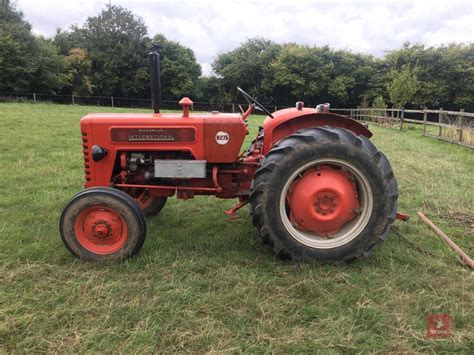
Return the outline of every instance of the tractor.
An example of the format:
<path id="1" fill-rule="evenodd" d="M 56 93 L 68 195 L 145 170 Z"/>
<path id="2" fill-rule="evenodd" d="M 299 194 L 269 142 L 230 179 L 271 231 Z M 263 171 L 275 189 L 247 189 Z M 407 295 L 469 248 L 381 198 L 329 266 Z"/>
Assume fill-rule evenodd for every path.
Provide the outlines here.
<path id="1" fill-rule="evenodd" d="M 193 102 L 185 96 L 179 103 L 183 111 L 179 113 L 160 113 L 160 55 L 154 50 L 149 54 L 153 113 L 121 114 L 88 114 L 80 120 L 85 179 L 85 188 L 70 199 L 63 211 L 60 220 L 60 234 L 68 250 L 77 257 L 96 261 L 121 260 L 134 256 L 144 244 L 147 229 L 144 215 L 157 215 L 165 205 L 168 198 L 191 199 L 199 195 L 213 195 L 219 198 L 238 199 L 238 203 L 224 213 L 231 218 L 239 217 L 235 211 L 248 204 L 252 220 L 261 238 L 278 256 L 298 261 L 315 261 L 323 263 L 344 263 L 370 254 L 374 246 L 388 237 L 391 224 L 402 215 L 397 213 L 398 184 L 388 160 L 368 139 L 373 135 L 363 124 L 348 117 L 330 112 L 327 103 L 314 108 L 305 107 L 301 101 L 294 107 L 271 112 L 241 88 L 237 88 L 249 105 L 240 113 L 191 113 Z M 247 120 L 255 108 L 263 111 L 267 116 L 248 149 L 240 149 L 248 132 Z"/>

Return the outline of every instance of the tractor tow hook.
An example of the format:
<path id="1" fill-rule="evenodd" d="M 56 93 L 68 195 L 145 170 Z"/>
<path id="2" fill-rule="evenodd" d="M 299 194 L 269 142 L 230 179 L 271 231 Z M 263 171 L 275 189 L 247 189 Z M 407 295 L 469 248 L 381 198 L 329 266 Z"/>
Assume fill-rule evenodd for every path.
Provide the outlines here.
<path id="1" fill-rule="evenodd" d="M 246 201 L 240 202 L 231 208 L 227 210 L 224 211 L 225 215 L 230 219 L 228 220 L 238 220 L 242 218 L 235 212 L 244 206 L 248 203 L 248 200 L 244 200 Z"/>

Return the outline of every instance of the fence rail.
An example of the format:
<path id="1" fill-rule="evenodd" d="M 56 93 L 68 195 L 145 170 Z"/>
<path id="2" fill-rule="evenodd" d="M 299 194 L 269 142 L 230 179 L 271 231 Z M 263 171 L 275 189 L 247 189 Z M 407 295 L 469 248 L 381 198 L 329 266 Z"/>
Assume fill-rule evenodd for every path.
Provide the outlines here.
<path id="1" fill-rule="evenodd" d="M 426 109 L 422 110 L 385 108 L 387 109 L 367 108 L 331 108 L 331 112 L 336 112 L 357 120 L 367 120 L 374 121 L 381 126 L 402 129 L 406 127 L 406 123 L 423 125 L 422 131 L 423 135 L 454 143 L 474 149 L 474 113 L 459 111 L 451 111 Z M 0 93 L 0 102 L 13 100 L 44 101 L 75 105 L 79 104 L 114 107 L 143 108 L 151 108 L 151 99 L 95 96 L 58 95 L 31 93 Z M 246 105 L 242 103 L 202 102 L 196 101 L 193 105 L 194 111 L 206 111 L 239 112 L 239 106 Z M 177 101 L 162 100 L 162 109 L 176 110 L 180 109 Z M 280 105 L 268 105 L 269 109 L 276 110 L 289 107 Z"/>
<path id="2" fill-rule="evenodd" d="M 422 125 L 422 135 L 453 143 L 474 149 L 474 113 L 466 112 L 464 110 L 456 111 L 451 111 L 426 109 L 422 110 L 402 109 L 353 108 L 351 109 L 341 108 L 337 108 L 330 111 L 338 112 L 354 119 L 374 121 L 381 126 L 397 128 L 401 130 L 406 127 L 406 123 Z"/>
<path id="3" fill-rule="evenodd" d="M 0 101 L 11 101 L 15 100 L 19 101 L 48 102 L 63 104 L 100 106 L 128 108 L 152 108 L 152 101 L 149 99 L 129 98 L 110 96 L 89 96 L 67 95 L 37 94 L 39 93 L 10 93 L 0 92 Z M 193 104 L 193 110 L 198 111 L 240 112 L 239 106 L 245 107 L 246 103 L 205 102 L 195 101 Z M 177 102 L 180 100 L 161 100 L 161 106 L 163 109 L 174 110 L 181 109 Z M 269 105 L 268 107 L 273 110 L 277 110 L 289 107 L 280 105 Z"/>

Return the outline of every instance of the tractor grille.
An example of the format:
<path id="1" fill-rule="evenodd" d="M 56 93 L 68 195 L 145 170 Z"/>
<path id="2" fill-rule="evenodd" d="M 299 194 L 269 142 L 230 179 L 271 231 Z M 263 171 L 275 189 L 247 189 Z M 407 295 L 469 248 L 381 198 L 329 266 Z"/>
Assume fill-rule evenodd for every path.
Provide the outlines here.
<path id="1" fill-rule="evenodd" d="M 90 165 L 90 157 L 91 157 L 90 153 L 90 149 L 88 140 L 88 136 L 87 132 L 82 132 L 82 145 L 83 149 L 82 151 L 83 155 L 84 165 L 85 178 L 87 182 L 91 181 L 90 174 L 91 176 Z"/>

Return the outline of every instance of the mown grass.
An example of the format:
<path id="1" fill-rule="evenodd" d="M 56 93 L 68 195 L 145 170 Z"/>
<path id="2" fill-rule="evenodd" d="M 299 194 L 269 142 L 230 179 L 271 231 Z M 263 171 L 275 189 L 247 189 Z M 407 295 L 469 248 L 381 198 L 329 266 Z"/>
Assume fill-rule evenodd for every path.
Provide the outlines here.
<path id="1" fill-rule="evenodd" d="M 432 257 L 413 250 L 394 234 L 369 257 L 346 266 L 296 264 L 276 258 L 259 240 L 246 210 L 240 212 L 243 218 L 237 222 L 228 222 L 222 211 L 235 202 L 203 197 L 188 201 L 171 199 L 158 217 L 148 219 L 148 237 L 143 249 L 134 259 L 121 263 L 99 264 L 75 260 L 64 247 L 58 234 L 58 218 L 67 200 L 83 186 L 79 118 L 87 112 L 132 110 L 46 104 L 4 104 L 0 106 L 0 292 L 0 352 L 74 352 L 78 351 L 163 352 L 333 352 L 470 352 L 474 348 L 472 272 L 460 265 L 453 253 L 415 217 L 416 210 L 424 211 L 463 248 L 473 255 L 472 235 L 461 227 L 454 227 L 442 216 L 452 212 L 473 213 L 474 154 L 468 149 L 421 136 L 418 130 L 398 130 L 373 127 L 374 141 L 389 157 L 398 178 L 400 190 L 399 209 L 413 215 L 409 224 L 395 223 L 404 236 L 440 257 Z M 444 339 L 426 338 L 425 317 L 432 313 L 450 313 L 453 319 L 452 335 Z M 261 117 L 250 118 L 253 135 Z"/>

